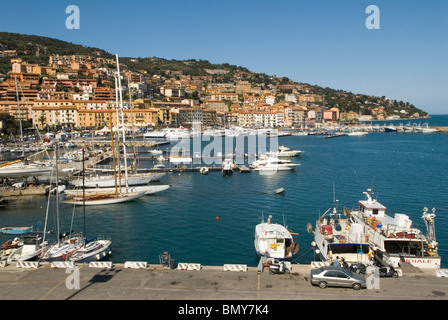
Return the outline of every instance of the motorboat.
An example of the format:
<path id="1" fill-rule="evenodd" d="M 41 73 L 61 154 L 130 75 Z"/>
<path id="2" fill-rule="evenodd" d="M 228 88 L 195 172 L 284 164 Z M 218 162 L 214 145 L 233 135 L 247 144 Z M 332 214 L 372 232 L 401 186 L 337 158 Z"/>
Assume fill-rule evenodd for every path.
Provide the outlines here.
<path id="1" fill-rule="evenodd" d="M 201 167 L 199 170 L 199 172 L 203 175 L 207 174 L 209 172 L 209 168 L 207 167 Z"/>
<path id="2" fill-rule="evenodd" d="M 75 180 L 70 181 L 70 184 L 77 187 L 92 188 L 99 188 L 114 187 L 116 183 L 123 186 L 127 184 L 129 186 L 145 185 L 153 181 L 157 181 L 166 174 L 164 173 L 138 173 L 136 174 L 128 174 L 127 177 L 123 176 L 120 178 L 115 179 L 114 175 L 97 176 L 89 178 Z"/>
<path id="3" fill-rule="evenodd" d="M 330 208 L 316 221 L 316 227 L 314 231 L 314 241 L 311 243 L 321 260 L 327 262 L 332 262 L 336 259 L 341 259 L 348 263 L 361 263 L 367 265 L 370 263 L 371 257 L 373 258 L 368 241 L 366 241 L 362 224 L 352 222 L 345 214 L 342 218 L 336 207 Z M 308 231 L 312 233 L 312 226 L 308 223 Z M 343 211 L 347 214 L 347 208 Z"/>
<path id="4" fill-rule="evenodd" d="M 424 208 L 422 218 L 426 224 L 427 232 L 425 236 L 422 231 L 412 226 L 413 222 L 408 215 L 400 213 L 396 213 L 393 217 L 386 214 L 386 207 L 373 198 L 373 192 L 369 188 L 365 194 L 367 199 L 358 201 L 359 208 L 348 212 L 353 222 L 363 225 L 365 235 L 377 259 L 384 265 L 392 265 L 397 268 L 401 262 L 409 263 L 415 267 L 427 269 L 438 269 L 441 265 L 441 258 L 438 252 L 438 244 L 436 240 L 434 220 L 435 220 L 435 209 L 430 213 L 427 208 Z"/>
<path id="5" fill-rule="evenodd" d="M 143 136 L 144 139 L 166 139 L 167 133 L 168 132 L 160 131 L 151 131 L 144 133 Z"/>
<path id="6" fill-rule="evenodd" d="M 222 164 L 222 174 L 225 175 L 229 175 L 233 173 L 234 165 L 232 160 L 230 159 L 225 159 Z"/>
<path id="7" fill-rule="evenodd" d="M 368 135 L 368 132 L 366 131 L 352 131 L 346 134 L 349 136 L 363 136 Z"/>
<path id="8" fill-rule="evenodd" d="M 37 259 L 40 254 L 47 248 L 48 244 L 46 241 L 43 241 L 43 232 L 31 232 L 23 235 L 23 245 L 12 252 L 7 259 L 9 262 L 14 261 L 25 261 Z"/>
<path id="9" fill-rule="evenodd" d="M 278 157 L 267 155 L 269 156 L 262 156 L 251 164 L 250 167 L 256 171 L 288 171 L 293 170 L 298 166 L 301 164 L 292 163 L 290 160 L 280 159 Z"/>
<path id="10" fill-rule="evenodd" d="M 279 224 L 271 223 L 272 214 L 271 214 L 266 222 L 263 221 L 255 227 L 255 238 L 254 243 L 255 249 L 258 255 L 268 258 L 280 259 L 291 259 L 298 251 L 298 245 L 295 241 L 294 243 L 292 234 L 286 227 Z"/>
<path id="11" fill-rule="evenodd" d="M 163 151 L 159 149 L 152 149 L 148 151 L 149 154 L 153 156 L 159 156 L 163 154 Z"/>
<path id="12" fill-rule="evenodd" d="M 189 130 L 184 128 L 167 128 L 169 129 L 164 129 L 162 130 L 166 131 L 166 139 L 170 140 L 174 140 L 186 138 L 190 138 L 191 136 L 191 134 Z"/>
<path id="13" fill-rule="evenodd" d="M 279 157 L 294 157 L 299 156 L 301 155 L 303 151 L 299 150 L 292 150 L 288 147 L 284 146 L 279 146 L 278 148 L 278 152 L 275 154 Z"/>
<path id="14" fill-rule="evenodd" d="M 21 238 L 15 237 L 17 238 L 7 240 L 7 241 L 0 246 L 0 250 L 13 249 L 23 245 L 23 239 Z"/>

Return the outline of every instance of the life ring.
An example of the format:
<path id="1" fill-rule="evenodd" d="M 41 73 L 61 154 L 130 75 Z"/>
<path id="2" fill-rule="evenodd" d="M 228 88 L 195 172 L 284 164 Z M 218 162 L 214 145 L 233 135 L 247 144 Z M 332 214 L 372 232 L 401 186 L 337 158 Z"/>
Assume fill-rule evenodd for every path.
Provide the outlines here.
<path id="1" fill-rule="evenodd" d="M 337 238 L 340 243 L 345 243 L 347 240 L 346 236 L 342 235 L 341 235 Z"/>

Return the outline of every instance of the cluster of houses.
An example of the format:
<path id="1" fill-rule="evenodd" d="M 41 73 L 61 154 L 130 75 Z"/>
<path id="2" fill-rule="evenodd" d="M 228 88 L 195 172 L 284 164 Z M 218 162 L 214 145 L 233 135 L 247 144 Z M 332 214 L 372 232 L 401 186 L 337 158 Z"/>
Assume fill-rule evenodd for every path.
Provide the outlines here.
<path id="1" fill-rule="evenodd" d="M 123 88 L 125 122 L 141 126 L 190 126 L 194 123 L 199 123 L 204 126 L 279 127 L 304 127 L 327 121 L 356 121 L 360 116 L 355 112 L 342 112 L 337 108 L 323 109 L 322 96 L 308 92 L 307 85 L 292 83 L 285 84 L 279 81 L 264 86 L 251 84 L 245 77 L 247 71 L 242 70 L 234 74 L 233 82 L 225 82 L 215 80 L 229 71 L 216 69 L 206 70 L 208 74 L 204 76 L 196 76 L 184 75 L 180 70 L 166 70 L 160 75 L 149 75 L 143 70 L 139 72 L 130 71 L 124 64 L 120 63 Z M 11 58 L 11 71 L 0 84 L 0 112 L 9 114 L 15 118 L 29 121 L 38 128 L 53 127 L 94 129 L 103 127 L 115 122 L 117 97 L 115 88 L 116 60 L 82 55 L 50 56 L 48 66 L 43 66 L 27 63 L 20 58 Z"/>

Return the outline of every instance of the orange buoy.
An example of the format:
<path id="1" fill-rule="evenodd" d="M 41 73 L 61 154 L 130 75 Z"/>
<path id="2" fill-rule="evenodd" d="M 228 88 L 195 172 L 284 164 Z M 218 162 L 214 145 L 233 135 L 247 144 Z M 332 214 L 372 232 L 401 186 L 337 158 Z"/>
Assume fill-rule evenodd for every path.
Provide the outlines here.
<path id="1" fill-rule="evenodd" d="M 219 216 L 216 216 L 216 220 L 218 221 L 220 219 Z"/>

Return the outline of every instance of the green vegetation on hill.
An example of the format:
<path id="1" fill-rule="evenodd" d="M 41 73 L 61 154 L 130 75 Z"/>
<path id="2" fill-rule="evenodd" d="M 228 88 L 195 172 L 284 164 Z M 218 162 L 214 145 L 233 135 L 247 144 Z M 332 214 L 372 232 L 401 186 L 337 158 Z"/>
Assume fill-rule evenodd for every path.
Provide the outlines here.
<path id="1" fill-rule="evenodd" d="M 120 57 L 120 62 L 125 64 L 129 70 L 136 72 L 145 72 L 147 76 L 160 75 L 166 78 L 177 77 L 180 70 L 182 75 L 199 76 L 211 76 L 211 82 L 220 83 L 230 83 L 242 80 L 249 81 L 252 85 L 265 89 L 272 88 L 277 85 L 298 85 L 296 90 L 290 89 L 280 89 L 279 93 L 295 93 L 299 94 L 310 93 L 323 96 L 326 108 L 337 107 L 343 112 L 355 112 L 365 115 L 372 114 L 376 108 L 383 108 L 387 115 L 405 115 L 410 116 L 417 113 L 420 117 L 428 116 L 426 112 L 417 108 L 408 102 L 392 100 L 386 98 L 354 93 L 302 83 L 295 82 L 285 77 L 278 77 L 252 72 L 245 68 L 240 66 L 231 65 L 227 63 L 213 64 L 206 60 L 200 60 L 192 59 L 181 61 L 153 57 L 145 58 Z M 0 50 L 16 50 L 18 56 L 28 63 L 42 65 L 48 65 L 50 55 L 69 55 L 73 54 L 86 55 L 94 57 L 113 58 L 113 55 L 101 49 L 79 45 L 51 38 L 32 35 L 25 35 L 13 33 L 0 32 Z M 11 57 L 0 57 L 0 73 L 7 74 L 11 69 Z M 210 72 L 210 70 L 218 70 L 218 72 Z"/>

